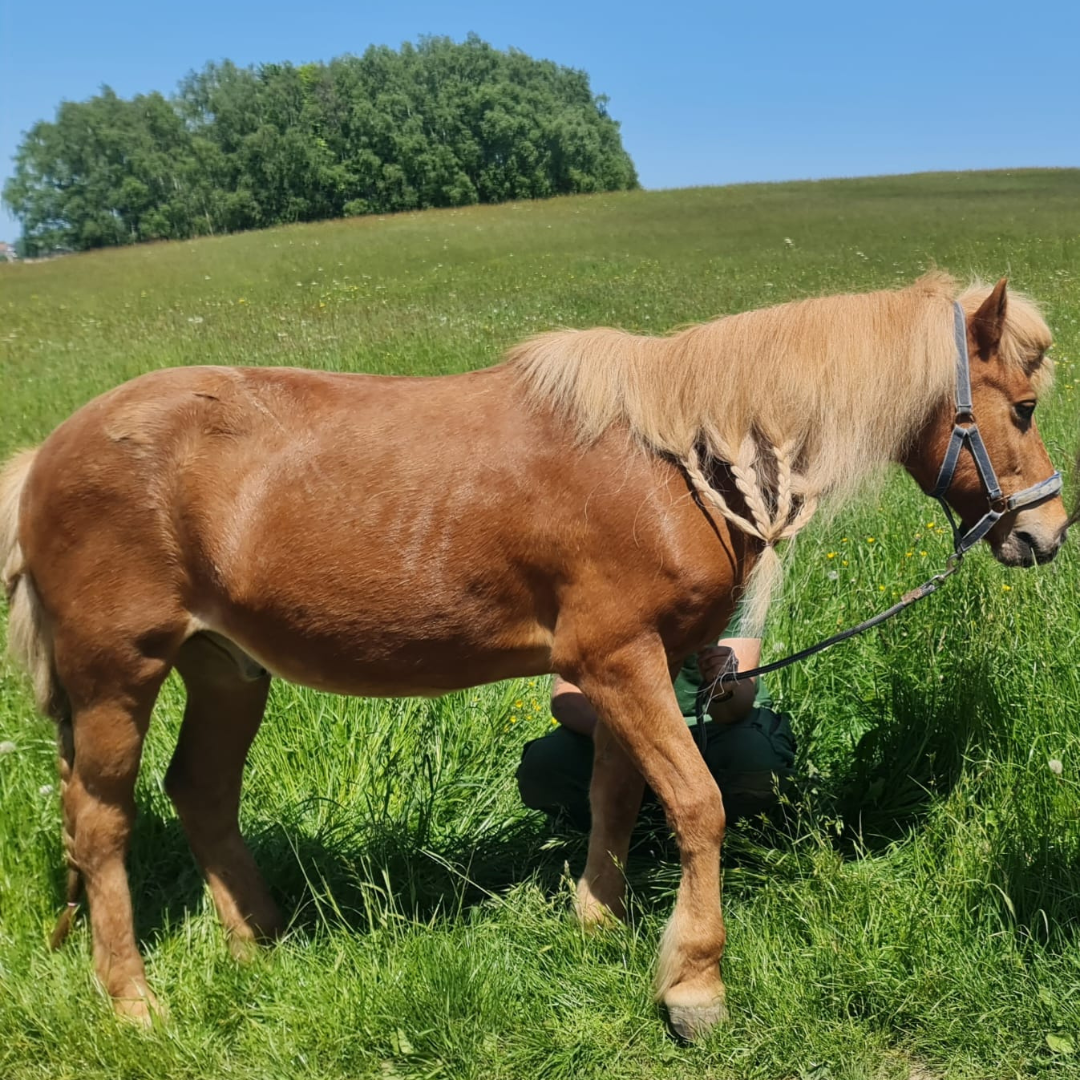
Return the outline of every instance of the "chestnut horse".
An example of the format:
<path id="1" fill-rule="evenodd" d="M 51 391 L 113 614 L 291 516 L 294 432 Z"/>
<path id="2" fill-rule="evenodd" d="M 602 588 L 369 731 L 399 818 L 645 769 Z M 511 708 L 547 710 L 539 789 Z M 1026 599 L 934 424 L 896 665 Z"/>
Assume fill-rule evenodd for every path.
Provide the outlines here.
<path id="1" fill-rule="evenodd" d="M 575 896 L 579 916 L 590 923 L 623 913 L 622 867 L 646 781 L 657 795 L 678 841 L 683 876 L 658 963 L 658 994 L 677 1033 L 695 1038 L 724 1015 L 719 859 L 726 818 L 720 795 L 676 704 L 670 677 L 686 656 L 720 636 L 756 560 L 807 522 L 821 496 L 850 496 L 873 470 L 897 461 L 929 492 L 953 430 L 956 375 L 952 306 L 958 297 L 966 319 L 975 414 L 1006 495 L 1043 479 L 1052 468 L 1030 412 L 1050 377 L 1048 329 L 1032 303 L 998 285 L 959 290 L 937 273 L 900 290 L 808 300 L 712 321 L 660 339 L 602 330 L 546 334 L 517 348 L 498 366 L 452 377 L 398 378 L 265 368 L 190 367 L 145 374 L 93 400 L 6 467 L 0 486 L 0 558 L 10 598 L 10 645 L 32 675 L 39 707 L 58 722 L 64 833 L 73 895 L 81 874 L 88 898 L 97 975 L 121 1014 L 147 1021 L 155 1005 L 134 936 L 125 858 L 133 823 L 136 772 L 155 697 L 172 668 L 186 682 L 187 708 L 165 783 L 232 943 L 241 951 L 284 925 L 237 827 L 242 766 L 263 714 L 272 675 L 342 695 L 434 695 L 495 680 L 557 672 L 580 687 L 599 712 L 588 861 Z M 1066 512 L 1057 497 L 1004 515 L 986 537 L 998 560 L 1017 567 L 1051 559 L 1063 540 Z M 946 497 L 964 522 L 980 518 L 987 502 L 972 460 L 962 455 Z"/>

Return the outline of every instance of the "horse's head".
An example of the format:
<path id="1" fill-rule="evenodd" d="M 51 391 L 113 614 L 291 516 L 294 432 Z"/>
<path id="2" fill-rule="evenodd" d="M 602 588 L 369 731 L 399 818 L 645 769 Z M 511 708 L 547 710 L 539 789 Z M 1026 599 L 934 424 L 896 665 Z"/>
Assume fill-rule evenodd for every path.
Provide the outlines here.
<path id="1" fill-rule="evenodd" d="M 1068 517 L 1060 495 L 1038 487 L 1055 473 L 1033 417 L 1040 389 L 1049 383 L 1049 369 L 1043 357 L 1052 340 L 1046 324 L 1029 301 L 1009 302 L 1004 278 L 980 301 L 980 294 L 967 293 L 964 298 L 971 391 L 970 414 L 955 401 L 944 401 L 925 427 L 905 465 L 926 492 L 942 495 L 960 518 L 965 531 L 977 525 L 991 509 L 1002 514 L 984 535 L 997 559 L 1007 566 L 1027 566 L 1051 561 L 1065 538 Z M 977 437 L 958 439 L 953 430 L 976 424 L 1002 493 L 992 492 L 993 480 L 979 475 Z M 960 451 L 950 478 L 942 463 L 951 452 Z M 1021 495 L 1011 506 L 1010 497 Z"/>

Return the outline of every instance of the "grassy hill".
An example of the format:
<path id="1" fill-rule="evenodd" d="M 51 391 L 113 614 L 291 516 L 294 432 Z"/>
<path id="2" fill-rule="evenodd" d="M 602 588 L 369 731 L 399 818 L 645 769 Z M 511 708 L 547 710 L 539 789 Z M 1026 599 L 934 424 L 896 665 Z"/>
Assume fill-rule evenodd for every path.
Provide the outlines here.
<path id="1" fill-rule="evenodd" d="M 584 863 L 584 844 L 520 808 L 512 776 L 522 744 L 550 725 L 544 680 L 503 685 L 432 701 L 349 701 L 277 684 L 249 765 L 242 818 L 259 860 L 293 925 L 287 940 L 244 969 L 231 962 L 161 782 L 183 707 L 177 684 L 164 691 L 145 754 L 130 878 L 151 981 L 172 1012 L 169 1024 L 147 1035 L 117 1026 L 93 982 L 85 921 L 58 955 L 44 947 L 60 898 L 60 834 L 51 728 L 34 719 L 20 678 L 0 664 L 0 780 L 0 1077 L 630 1077 L 981 1078 L 1066 1074 L 1080 1057 L 1080 712 L 1078 564 L 1074 541 L 1049 568 L 1008 572 L 977 551 L 943 593 L 884 628 L 774 678 L 771 687 L 795 721 L 801 780 L 782 821 L 732 829 L 724 854 L 731 1023 L 703 1045 L 680 1050 L 666 1038 L 650 1000 L 651 966 L 678 872 L 664 841 L 644 838 L 633 855 L 631 926 L 585 937 L 569 917 L 569 882 Z M 319 224 L 0 267 L 0 454 L 37 439 L 92 395 L 146 369 L 177 364 L 289 364 L 341 370 L 432 374 L 490 365 L 508 344 L 544 328 L 607 323 L 647 333 L 796 297 L 906 283 L 930 266 L 992 280 L 1002 275 L 1043 302 L 1057 341 L 1058 387 L 1039 415 L 1054 461 L 1067 472 L 1077 444 L 1076 362 L 1080 352 L 1080 170 L 947 174 L 610 195 Z M 768 634 L 770 658 L 866 616 L 943 564 L 950 545 L 938 511 L 899 474 L 842 516 L 814 524 L 799 542 Z"/>

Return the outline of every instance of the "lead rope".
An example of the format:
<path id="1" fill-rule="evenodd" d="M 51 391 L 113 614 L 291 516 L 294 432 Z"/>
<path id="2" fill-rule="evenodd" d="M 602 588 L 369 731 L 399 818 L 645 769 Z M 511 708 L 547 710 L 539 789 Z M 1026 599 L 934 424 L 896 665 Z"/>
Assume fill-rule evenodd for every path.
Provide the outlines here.
<path id="1" fill-rule="evenodd" d="M 744 671 L 735 670 L 736 659 L 732 654 L 727 665 L 711 682 L 700 685 L 695 696 L 696 736 L 699 747 L 704 755 L 707 742 L 704 719 L 712 703 L 729 699 L 734 692 L 734 684 L 725 689 L 725 684 L 733 684 L 783 669 L 881 624 L 922 599 L 935 593 L 947 579 L 958 570 L 963 558 L 963 552 L 958 547 L 949 557 L 944 570 L 902 596 L 899 601 L 885 610 L 858 624 L 784 658 Z"/>

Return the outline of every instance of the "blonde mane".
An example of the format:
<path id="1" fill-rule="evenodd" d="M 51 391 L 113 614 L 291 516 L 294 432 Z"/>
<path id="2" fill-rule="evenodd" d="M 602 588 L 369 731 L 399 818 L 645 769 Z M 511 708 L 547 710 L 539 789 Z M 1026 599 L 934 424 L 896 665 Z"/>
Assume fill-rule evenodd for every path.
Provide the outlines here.
<path id="1" fill-rule="evenodd" d="M 681 462 L 700 495 L 736 526 L 765 544 L 755 571 L 751 622 L 761 621 L 780 568 L 772 546 L 797 534 L 813 516 L 822 498 L 850 496 L 868 477 L 899 457 L 934 409 L 955 392 L 952 301 L 959 300 L 970 317 L 990 293 L 990 287 L 977 282 L 959 292 L 951 276 L 933 271 L 903 289 L 809 299 L 721 318 L 662 337 L 640 336 L 609 328 L 543 333 L 509 351 L 508 361 L 519 368 L 533 401 L 555 407 L 575 424 L 581 441 L 592 442 L 614 425 L 624 425 L 637 445 Z M 1006 363 L 1019 365 L 1045 385 L 1052 370 L 1040 362 L 1051 337 L 1038 308 L 1028 297 L 1009 291 L 1001 354 Z M 711 461 L 726 462 L 748 512 L 740 513 L 708 481 L 706 470 Z"/>

